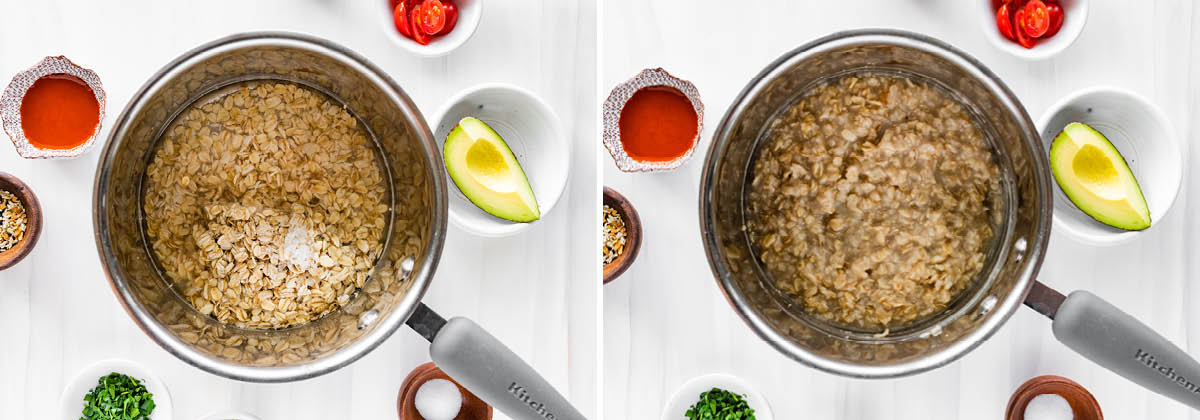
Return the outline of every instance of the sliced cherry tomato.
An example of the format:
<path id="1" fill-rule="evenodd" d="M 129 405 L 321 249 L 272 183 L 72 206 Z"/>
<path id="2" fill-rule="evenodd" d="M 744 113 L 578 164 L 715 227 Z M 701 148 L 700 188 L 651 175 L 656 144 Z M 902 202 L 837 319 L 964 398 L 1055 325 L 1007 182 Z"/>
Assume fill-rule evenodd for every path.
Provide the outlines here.
<path id="1" fill-rule="evenodd" d="M 441 0 L 426 0 L 420 5 L 419 26 L 427 35 L 436 35 L 445 27 L 446 17 Z"/>
<path id="2" fill-rule="evenodd" d="M 411 9 L 409 18 L 413 40 L 422 45 L 428 45 L 432 38 L 421 29 L 419 22 L 423 6 L 417 6 Z"/>
<path id="3" fill-rule="evenodd" d="M 403 35 L 410 38 L 412 37 L 411 30 L 411 25 L 408 19 L 408 11 L 406 2 L 400 1 L 394 6 L 393 13 L 394 24 L 397 30 Z"/>
<path id="4" fill-rule="evenodd" d="M 1000 32 L 1007 39 L 1014 41 L 1016 40 L 1013 30 L 1012 18 L 1008 4 L 1001 4 L 996 14 L 996 22 Z"/>
<path id="5" fill-rule="evenodd" d="M 1025 9 L 1020 9 L 1015 12 L 1014 18 L 1015 32 L 1018 44 L 1028 49 L 1032 49 L 1036 44 L 1036 40 L 1028 36 L 1025 31 L 1021 29 L 1026 25 L 1026 18 Z"/>
<path id="6" fill-rule="evenodd" d="M 1065 19 L 1065 15 L 1061 6 L 1057 3 L 1051 2 L 1046 5 L 1049 17 L 1049 26 L 1047 31 L 1043 36 L 1043 38 L 1048 38 L 1054 36 L 1063 26 Z"/>
<path id="7" fill-rule="evenodd" d="M 442 2 L 443 4 L 443 10 L 445 17 L 445 23 L 444 28 L 437 35 L 445 35 L 452 31 L 457 22 L 458 16 L 458 11 L 456 5 L 451 1 L 447 0 Z"/>
<path id="8" fill-rule="evenodd" d="M 1023 29 L 1027 35 L 1034 38 L 1038 38 L 1045 34 L 1048 30 L 1050 23 L 1049 13 L 1046 4 L 1041 0 L 1032 0 L 1027 3 L 1023 9 L 1025 13 L 1025 22 L 1021 29 Z"/>

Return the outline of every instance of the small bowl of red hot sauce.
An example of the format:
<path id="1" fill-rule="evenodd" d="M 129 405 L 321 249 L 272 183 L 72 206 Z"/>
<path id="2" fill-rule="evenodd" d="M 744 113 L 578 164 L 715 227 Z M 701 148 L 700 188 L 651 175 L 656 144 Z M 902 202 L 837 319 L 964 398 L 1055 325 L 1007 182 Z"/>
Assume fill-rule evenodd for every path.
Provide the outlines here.
<path id="1" fill-rule="evenodd" d="M 0 97 L 0 116 L 5 131 L 13 142 L 19 154 L 26 158 L 74 158 L 86 152 L 95 141 L 105 114 L 105 94 L 98 76 L 92 71 L 78 66 L 63 56 L 47 57 L 34 66 L 16 75 Z"/>
<path id="2" fill-rule="evenodd" d="M 679 167 L 693 155 L 703 128 L 703 107 L 698 90 L 691 82 L 674 77 L 661 68 L 644 70 L 634 77 L 614 88 L 605 102 L 603 110 L 603 142 L 619 169 L 626 172 L 668 171 Z"/>

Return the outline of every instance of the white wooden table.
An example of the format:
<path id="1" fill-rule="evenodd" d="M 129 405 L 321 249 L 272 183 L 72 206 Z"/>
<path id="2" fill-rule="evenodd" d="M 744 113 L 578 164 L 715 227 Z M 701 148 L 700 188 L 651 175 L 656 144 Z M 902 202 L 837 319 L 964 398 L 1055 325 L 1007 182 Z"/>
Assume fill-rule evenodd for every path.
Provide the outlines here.
<path id="1" fill-rule="evenodd" d="M 234 33 L 257 30 L 299 31 L 330 39 L 366 56 L 399 82 L 428 118 L 453 93 L 482 82 L 508 82 L 528 88 L 549 102 L 575 142 L 571 183 L 558 206 L 537 226 L 515 237 L 481 240 L 451 226 L 441 264 L 424 302 L 446 316 L 470 316 L 527 360 L 590 417 L 596 412 L 598 286 L 596 281 L 598 234 L 594 214 L 599 204 L 595 145 L 595 4 L 553 0 L 489 1 L 475 38 L 446 58 L 424 59 L 411 56 L 392 43 L 358 0 L 252 1 L 126 1 L 118 2 L 1 0 L 0 13 L 0 84 L 47 55 L 64 55 L 100 74 L 108 97 L 103 137 L 134 91 L 167 61 L 202 43 Z M 91 211 L 92 183 L 98 152 L 70 161 L 31 161 L 20 159 L 7 139 L 0 140 L 0 169 L 24 179 L 40 197 L 46 221 L 39 245 L 23 263 L 0 273 L 0 419 L 40 419 L 54 411 L 64 384 L 86 365 L 104 358 L 127 358 L 148 366 L 162 378 L 173 396 L 176 420 L 193 420 L 218 409 L 237 408 L 271 419 L 395 419 L 395 400 L 401 382 L 410 369 L 428 360 L 427 343 L 405 327 L 372 353 L 347 368 L 319 378 L 297 383 L 264 385 L 236 382 L 205 373 L 170 356 L 134 326 L 114 297 L 101 270 L 92 235 Z"/>
<path id="2" fill-rule="evenodd" d="M 671 173 L 630 175 L 619 172 L 608 157 L 603 158 L 604 182 L 627 196 L 638 209 L 645 228 L 644 248 L 632 268 L 604 290 L 604 414 L 607 419 L 654 419 L 675 389 L 692 377 L 711 372 L 728 372 L 751 382 L 769 400 L 777 419 L 864 420 L 968 420 L 1001 418 L 1010 393 L 1023 381 L 1041 374 L 1059 374 L 1080 382 L 1095 395 L 1109 419 L 1200 419 L 1200 413 L 1142 389 L 1071 352 L 1052 337 L 1049 322 L 1034 311 L 1021 308 L 993 338 L 961 360 L 933 372 L 898 380 L 852 380 L 808 369 L 770 348 L 739 320 L 719 292 L 704 255 L 698 229 L 697 192 L 704 153 L 698 153 L 688 164 Z M 1093 0 L 1086 28 L 1073 47 L 1048 62 L 1025 62 L 997 50 L 985 40 L 971 0 L 858 0 L 824 1 L 765 0 L 701 5 L 691 0 L 609 0 L 601 5 L 601 94 L 645 67 L 660 67 L 697 84 L 706 106 L 706 128 L 699 147 L 707 149 L 710 135 L 735 95 L 771 60 L 811 39 L 844 29 L 871 27 L 903 28 L 935 36 L 969 52 L 995 71 L 1019 96 L 1035 121 L 1054 101 L 1078 89 L 1101 84 L 1129 88 L 1163 107 L 1182 140 L 1192 142 L 1200 109 L 1200 8 L 1185 0 L 1131 2 L 1111 0 Z M 1061 291 L 1089 289 L 1137 317 L 1195 355 L 1200 356 L 1199 288 L 1196 244 L 1200 241 L 1200 225 L 1194 222 L 1196 184 L 1185 180 L 1182 193 L 1168 216 L 1134 242 L 1106 248 L 1089 247 L 1055 233 L 1040 279 Z"/>

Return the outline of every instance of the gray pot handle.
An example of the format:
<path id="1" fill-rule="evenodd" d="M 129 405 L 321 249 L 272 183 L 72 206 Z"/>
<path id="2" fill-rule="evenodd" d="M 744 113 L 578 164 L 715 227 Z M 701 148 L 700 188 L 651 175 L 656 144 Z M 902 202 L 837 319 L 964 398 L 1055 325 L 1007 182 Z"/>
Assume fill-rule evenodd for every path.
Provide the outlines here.
<path id="1" fill-rule="evenodd" d="M 1200 364 L 1185 352 L 1141 322 L 1093 294 L 1085 291 L 1076 291 L 1069 294 L 1053 316 L 1052 330 L 1058 340 L 1090 360 L 1148 389 L 1181 402 L 1195 409 L 1200 409 Z"/>
<path id="2" fill-rule="evenodd" d="M 516 420 L 585 420 L 584 416 L 580 413 L 542 377 L 530 366 L 498 340 L 472 321 L 466 318 L 456 317 L 447 321 L 431 340 L 430 353 L 434 363 L 456 381 L 486 402 Z"/>

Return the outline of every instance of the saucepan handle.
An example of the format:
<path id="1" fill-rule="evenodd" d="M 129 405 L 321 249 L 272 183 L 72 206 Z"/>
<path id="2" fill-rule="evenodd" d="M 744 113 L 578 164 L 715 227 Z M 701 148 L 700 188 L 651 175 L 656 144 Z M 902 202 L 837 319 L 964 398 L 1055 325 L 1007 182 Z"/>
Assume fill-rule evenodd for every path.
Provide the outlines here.
<path id="1" fill-rule="evenodd" d="M 431 340 L 430 354 L 434 363 L 456 381 L 486 402 L 516 420 L 586 420 L 575 408 L 529 365 L 497 339 L 474 322 L 466 318 L 456 317 L 447 321 Z"/>
<path id="2" fill-rule="evenodd" d="M 1141 322 L 1095 295 L 1085 291 L 1075 291 L 1068 295 L 1054 315 L 1052 330 L 1057 339 L 1072 349 L 1096 363 L 1146 388 L 1179 401 L 1195 409 L 1200 409 L 1200 364 L 1195 359 Z"/>

